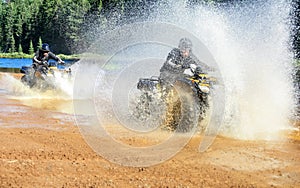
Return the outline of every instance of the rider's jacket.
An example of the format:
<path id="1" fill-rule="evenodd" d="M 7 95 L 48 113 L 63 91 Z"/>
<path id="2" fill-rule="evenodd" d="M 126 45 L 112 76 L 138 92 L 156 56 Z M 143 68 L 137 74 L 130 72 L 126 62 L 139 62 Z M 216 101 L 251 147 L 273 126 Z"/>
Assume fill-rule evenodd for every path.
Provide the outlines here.
<path id="1" fill-rule="evenodd" d="M 50 59 L 57 60 L 55 61 L 60 61 L 60 57 L 59 59 L 54 53 L 50 52 L 45 52 L 41 50 L 38 50 L 35 54 L 33 60 L 33 66 L 34 68 L 40 65 L 44 65 L 47 66 L 49 65 L 47 64 Z M 36 61 L 37 60 L 39 61 Z"/>
<path id="2" fill-rule="evenodd" d="M 160 72 L 167 72 L 177 74 L 184 73 L 182 72 L 192 64 L 199 66 L 205 70 L 209 68 L 206 64 L 202 62 L 191 52 L 190 52 L 189 56 L 185 57 L 183 56 L 178 48 L 174 48 L 168 55 L 166 60 L 162 67 L 161 66 Z"/>

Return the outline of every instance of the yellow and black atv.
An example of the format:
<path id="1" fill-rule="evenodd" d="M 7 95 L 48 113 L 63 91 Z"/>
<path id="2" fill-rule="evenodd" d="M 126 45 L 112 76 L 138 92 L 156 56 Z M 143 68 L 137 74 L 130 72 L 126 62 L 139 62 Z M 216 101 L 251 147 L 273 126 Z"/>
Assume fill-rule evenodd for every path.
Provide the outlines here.
<path id="1" fill-rule="evenodd" d="M 142 93 L 140 96 L 134 115 L 141 120 L 147 120 L 147 117 L 151 115 L 153 110 L 163 103 L 164 103 L 166 107 L 163 115 L 162 113 L 160 118 L 163 118 L 163 127 L 171 130 L 175 130 L 181 132 L 188 132 L 197 126 L 199 119 L 203 118 L 209 106 L 209 97 L 211 92 L 212 86 L 216 83 L 216 79 L 201 71 L 201 69 L 194 65 L 192 65 L 172 84 L 167 83 L 158 77 L 144 78 L 139 79 L 137 87 Z"/>

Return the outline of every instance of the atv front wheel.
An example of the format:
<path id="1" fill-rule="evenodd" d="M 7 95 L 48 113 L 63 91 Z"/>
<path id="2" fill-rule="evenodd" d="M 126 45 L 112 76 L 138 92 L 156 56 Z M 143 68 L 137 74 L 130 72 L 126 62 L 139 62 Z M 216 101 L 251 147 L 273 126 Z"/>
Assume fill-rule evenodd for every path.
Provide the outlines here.
<path id="1" fill-rule="evenodd" d="M 197 125 L 198 124 L 199 110 L 197 107 L 197 102 L 196 97 L 191 87 L 186 83 L 179 81 L 177 81 L 174 85 L 173 91 L 170 95 L 167 100 L 168 111 L 166 117 L 167 117 L 165 121 L 165 126 L 172 130 L 174 130 L 177 132 L 189 132 L 194 129 Z"/>
<path id="2" fill-rule="evenodd" d="M 29 86 L 31 89 L 35 84 L 35 82 L 31 79 L 29 75 L 23 75 L 21 78 L 21 82 L 25 85 Z"/>

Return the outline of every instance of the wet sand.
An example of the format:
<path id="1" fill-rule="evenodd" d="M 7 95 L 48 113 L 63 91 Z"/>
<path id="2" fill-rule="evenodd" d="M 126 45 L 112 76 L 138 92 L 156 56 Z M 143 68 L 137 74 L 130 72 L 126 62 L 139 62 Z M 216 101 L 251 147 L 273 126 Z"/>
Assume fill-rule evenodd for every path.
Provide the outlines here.
<path id="1" fill-rule="evenodd" d="M 0 141 L 1 145 L 0 156 L 0 187 L 300 187 L 300 136 L 298 131 L 290 131 L 285 133 L 286 139 L 278 141 L 253 141 L 237 140 L 218 136 L 209 149 L 203 153 L 198 153 L 198 146 L 201 140 L 201 135 L 195 135 L 190 141 L 176 156 L 161 164 L 149 167 L 126 167 L 109 162 L 93 151 L 84 140 L 74 121 L 74 117 L 70 114 L 57 111 L 57 109 L 41 105 L 30 105 L 15 99 L 10 99 L 10 94 L 0 89 Z M 62 101 L 48 99 L 40 104 L 65 105 Z M 140 145 L 140 140 L 123 138 L 124 143 Z"/>

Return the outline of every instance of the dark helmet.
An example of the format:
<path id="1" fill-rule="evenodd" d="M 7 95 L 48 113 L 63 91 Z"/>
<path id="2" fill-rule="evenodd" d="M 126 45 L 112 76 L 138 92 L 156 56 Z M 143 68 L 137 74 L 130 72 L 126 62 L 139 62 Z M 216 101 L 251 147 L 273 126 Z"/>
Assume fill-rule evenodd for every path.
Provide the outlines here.
<path id="1" fill-rule="evenodd" d="M 183 39 L 180 39 L 178 47 L 180 50 L 187 50 L 191 51 L 192 47 L 192 43 L 190 39 L 186 38 L 181 38 Z"/>
<path id="2" fill-rule="evenodd" d="M 45 44 L 42 44 L 42 48 L 41 49 L 46 52 L 49 52 L 50 50 L 49 45 L 47 43 L 43 43 Z"/>

